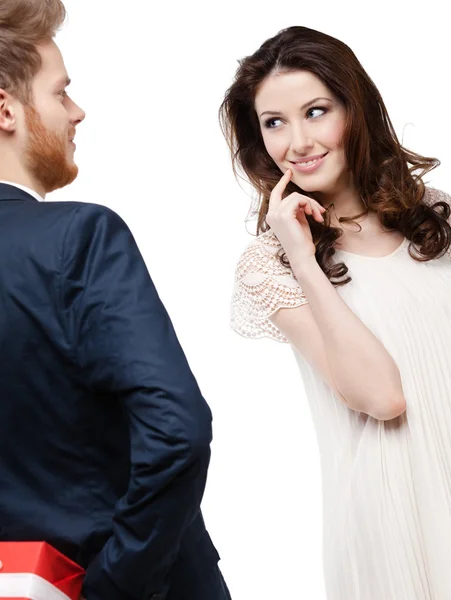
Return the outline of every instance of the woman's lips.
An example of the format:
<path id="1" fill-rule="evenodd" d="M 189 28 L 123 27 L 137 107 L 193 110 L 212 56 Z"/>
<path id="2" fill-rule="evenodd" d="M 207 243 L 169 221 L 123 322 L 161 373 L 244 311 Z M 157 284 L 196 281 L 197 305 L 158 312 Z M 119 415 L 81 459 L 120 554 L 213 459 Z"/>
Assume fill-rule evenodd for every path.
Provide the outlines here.
<path id="1" fill-rule="evenodd" d="M 318 169 L 323 162 L 328 153 L 327 153 L 315 159 L 305 162 L 291 162 L 292 166 L 296 171 L 305 173 L 309 173 Z"/>

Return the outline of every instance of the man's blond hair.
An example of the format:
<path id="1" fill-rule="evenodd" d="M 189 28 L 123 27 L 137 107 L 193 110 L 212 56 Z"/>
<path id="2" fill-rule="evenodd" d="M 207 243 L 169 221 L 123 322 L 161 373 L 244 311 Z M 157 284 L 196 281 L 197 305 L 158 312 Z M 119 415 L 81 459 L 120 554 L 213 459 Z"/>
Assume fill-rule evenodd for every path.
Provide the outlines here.
<path id="1" fill-rule="evenodd" d="M 34 78 L 41 68 L 41 58 L 36 46 L 40 43 L 53 39 L 57 31 L 64 23 L 66 16 L 66 10 L 61 0 L 0 0 L 0 88 L 15 96 L 24 104 L 32 103 L 31 85 Z"/>

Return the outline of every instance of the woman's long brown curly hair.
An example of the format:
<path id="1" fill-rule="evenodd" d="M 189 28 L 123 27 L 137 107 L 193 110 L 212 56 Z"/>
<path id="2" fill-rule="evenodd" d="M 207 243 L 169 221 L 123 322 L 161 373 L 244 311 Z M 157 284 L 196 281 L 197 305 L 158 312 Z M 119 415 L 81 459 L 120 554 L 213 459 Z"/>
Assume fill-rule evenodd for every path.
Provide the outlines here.
<path id="1" fill-rule="evenodd" d="M 346 110 L 346 121 L 343 142 L 347 163 L 365 207 L 364 211 L 358 215 L 339 219 L 348 222 L 372 212 L 376 212 L 384 229 L 400 231 L 415 247 L 416 253 L 411 255 L 415 260 L 426 261 L 442 256 L 451 244 L 450 208 L 446 202 L 437 202 L 433 208 L 424 202 L 425 186 L 422 178 L 441 163 L 437 159 L 424 157 L 408 150 L 400 144 L 380 93 L 350 48 L 340 41 L 328 35 L 305 27 L 296 26 L 283 30 L 267 41 L 253 54 L 241 60 L 233 83 L 227 91 L 219 112 L 222 130 L 229 145 L 235 176 L 242 169 L 258 193 L 258 210 L 257 235 L 269 229 L 266 219 L 271 191 L 282 176 L 280 170 L 266 151 L 254 105 L 255 98 L 259 85 L 272 73 L 305 70 L 315 74 L 343 104 Z M 350 282 L 351 277 L 338 281 L 349 271 L 344 263 L 333 264 L 334 244 L 342 234 L 341 229 L 330 226 L 330 215 L 326 212 L 324 225 L 307 215 L 319 265 L 335 286 Z M 287 195 L 295 191 L 314 198 L 316 194 L 304 192 L 291 181 L 286 190 Z M 283 264 L 289 264 L 284 253 L 279 257 Z"/>

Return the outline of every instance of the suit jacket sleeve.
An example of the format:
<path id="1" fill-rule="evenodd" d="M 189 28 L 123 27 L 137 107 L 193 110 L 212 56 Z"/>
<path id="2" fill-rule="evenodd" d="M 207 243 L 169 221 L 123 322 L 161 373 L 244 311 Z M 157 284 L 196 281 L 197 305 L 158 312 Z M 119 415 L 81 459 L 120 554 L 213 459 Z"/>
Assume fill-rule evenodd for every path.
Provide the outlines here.
<path id="1" fill-rule="evenodd" d="M 78 208 L 65 238 L 64 257 L 66 290 L 65 299 L 83 382 L 93 390 L 107 391 L 121 400 L 128 416 L 131 452 L 131 473 L 128 491 L 116 506 L 112 536 L 87 571 L 84 587 L 86 600 L 139 600 L 164 597 L 167 587 L 167 574 L 175 559 L 184 530 L 198 513 L 205 485 L 210 454 L 211 430 L 211 413 L 190 370 L 167 313 L 158 296 L 141 255 L 128 228 L 119 216 L 105 207 L 87 204 Z"/>

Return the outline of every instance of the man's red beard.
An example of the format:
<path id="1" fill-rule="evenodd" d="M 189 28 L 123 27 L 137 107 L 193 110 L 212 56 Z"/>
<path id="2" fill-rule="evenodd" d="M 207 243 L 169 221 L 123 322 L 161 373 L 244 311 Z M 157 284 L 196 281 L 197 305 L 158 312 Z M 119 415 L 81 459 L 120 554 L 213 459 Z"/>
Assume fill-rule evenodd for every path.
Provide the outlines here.
<path id="1" fill-rule="evenodd" d="M 47 194 L 72 183 L 78 175 L 78 166 L 68 160 L 68 149 L 69 139 L 67 133 L 62 134 L 51 131 L 45 126 L 36 110 L 30 106 L 25 106 L 25 117 L 29 135 L 28 143 L 25 153 L 26 166 L 32 175 L 43 187 Z"/>

